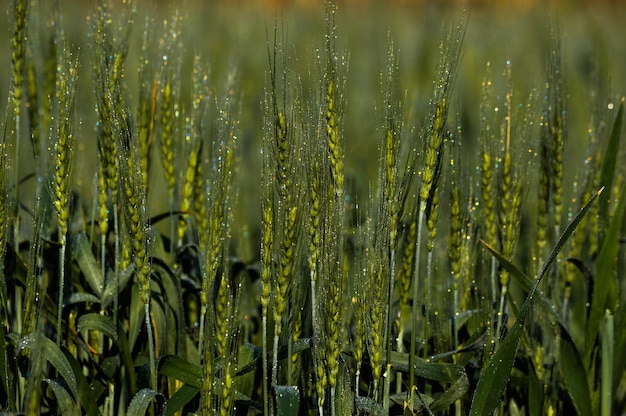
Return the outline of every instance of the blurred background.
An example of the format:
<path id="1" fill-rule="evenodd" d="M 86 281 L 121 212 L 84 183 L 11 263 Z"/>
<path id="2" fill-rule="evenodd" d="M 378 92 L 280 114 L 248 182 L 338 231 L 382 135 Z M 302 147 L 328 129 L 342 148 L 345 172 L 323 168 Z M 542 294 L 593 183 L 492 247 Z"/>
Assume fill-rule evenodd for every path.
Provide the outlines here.
<path id="1" fill-rule="evenodd" d="M 382 121 L 382 73 L 386 70 L 388 45 L 392 42 L 399 60 L 399 90 L 404 93 L 403 114 L 405 124 L 403 140 L 418 142 L 419 127 L 426 116 L 442 40 L 449 29 L 467 21 L 461 62 L 453 96 L 453 119 L 461 127 L 464 150 L 472 155 L 479 129 L 483 82 L 488 78 L 496 84 L 494 102 L 503 102 L 508 82 L 504 72 L 510 67 L 513 105 L 523 106 L 532 95 L 540 110 L 545 85 L 551 29 L 561 41 L 563 74 L 567 91 L 568 142 L 565 159 L 571 162 L 566 173 L 573 183 L 586 156 L 591 122 L 608 127 L 621 97 L 626 93 L 626 28 L 626 1 L 608 0 L 585 1 L 579 0 L 547 2 L 536 0 L 513 0 L 507 1 L 345 0 L 339 2 L 336 22 L 338 29 L 337 48 L 347 59 L 344 119 L 347 173 L 356 194 L 367 200 L 370 184 L 375 183 Z M 145 28 L 150 26 L 153 46 L 148 51 L 157 66 L 157 41 L 164 31 L 164 22 L 177 12 L 186 18 L 181 26 L 180 69 L 183 101 L 188 92 L 194 54 L 200 54 L 210 68 L 210 82 L 217 96 L 223 93 L 227 78 L 235 73 L 237 93 L 241 102 L 238 140 L 241 161 L 238 176 L 239 201 L 242 206 L 237 226 L 257 228 L 260 222 L 258 206 L 249 203 L 259 200 L 260 156 L 264 109 L 262 104 L 268 76 L 268 46 L 272 44 L 275 25 L 287 47 L 289 71 L 299 79 L 305 92 L 319 83 L 321 73 L 317 57 L 324 46 L 324 2 L 311 0 L 235 0 L 213 1 L 190 0 L 160 1 L 139 1 L 126 68 L 127 93 L 132 106 L 136 105 L 138 87 L 137 70 Z M 79 141 L 77 188 L 82 195 L 92 195 L 96 150 L 93 86 L 90 68 L 90 50 L 87 40 L 93 1 L 63 0 L 58 2 L 63 27 L 68 41 L 79 53 L 81 64 L 76 116 Z M 0 33 L 0 68 L 5 68 L 0 79 L 0 97 L 8 97 L 10 59 L 11 1 L 4 1 L 7 17 Z M 160 173 L 155 169 L 149 206 L 152 215 L 166 210 L 167 203 Z M 51 2 L 33 2 L 33 26 L 54 25 Z M 22 157 L 20 168 L 22 178 L 33 171 L 31 148 L 21 145 Z M 0 98 L 0 115 L 5 113 L 7 100 Z M 114 12 L 121 9 L 122 0 L 113 0 Z M 38 42 L 36 26 L 30 40 Z M 466 165 L 475 163 L 471 156 L 466 158 Z"/>

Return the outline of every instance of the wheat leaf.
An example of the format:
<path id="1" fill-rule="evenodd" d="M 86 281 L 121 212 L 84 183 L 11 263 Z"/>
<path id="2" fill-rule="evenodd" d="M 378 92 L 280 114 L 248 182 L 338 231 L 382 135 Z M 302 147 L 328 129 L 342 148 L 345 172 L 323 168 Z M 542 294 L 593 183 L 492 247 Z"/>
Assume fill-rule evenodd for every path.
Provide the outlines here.
<path id="1" fill-rule="evenodd" d="M 126 414 L 129 416 L 144 416 L 151 402 L 155 399 L 154 415 L 159 416 L 165 415 L 167 406 L 165 400 L 165 398 L 162 394 L 147 388 L 141 390 L 134 396 L 129 405 Z"/>
<path id="2" fill-rule="evenodd" d="M 470 416 L 486 416 L 491 415 L 498 405 L 508 381 L 513 366 L 526 318 L 536 290 L 543 277 L 557 257 L 563 247 L 584 216 L 601 193 L 602 189 L 589 200 L 564 231 L 545 263 L 537 279 L 528 294 L 509 333 L 506 335 L 482 372 L 474 394 L 470 411 Z"/>
<path id="3" fill-rule="evenodd" d="M 78 320 L 77 326 L 77 330 L 81 332 L 89 330 L 93 330 L 101 332 L 107 336 L 117 342 L 117 334 L 116 330 L 115 325 L 111 318 L 107 316 L 96 313 L 90 313 L 81 316 Z"/>
<path id="4" fill-rule="evenodd" d="M 64 385 L 56 380 L 52 379 L 43 379 L 51 388 L 53 393 L 57 400 L 57 402 L 61 415 L 65 416 L 76 415 L 80 415 L 75 402 L 71 394 Z"/>

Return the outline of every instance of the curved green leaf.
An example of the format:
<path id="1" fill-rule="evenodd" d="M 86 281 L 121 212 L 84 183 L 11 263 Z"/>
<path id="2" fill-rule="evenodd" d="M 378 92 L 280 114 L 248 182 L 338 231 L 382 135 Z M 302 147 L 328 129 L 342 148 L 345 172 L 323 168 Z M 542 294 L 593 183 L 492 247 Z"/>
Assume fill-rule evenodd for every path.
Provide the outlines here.
<path id="1" fill-rule="evenodd" d="M 94 397 L 95 392 L 92 389 L 86 377 L 83 373 L 80 365 L 76 359 L 67 349 L 63 349 L 62 351 L 68 362 L 72 368 L 77 380 L 78 392 L 78 400 L 82 406 L 83 410 L 83 414 L 90 416 L 99 416 L 100 414 L 97 403 Z"/>
<path id="2" fill-rule="evenodd" d="M 177 390 L 170 398 L 167 403 L 167 408 L 165 416 L 173 416 L 185 406 L 190 401 L 199 393 L 200 389 L 192 386 L 185 384 Z"/>
<path id="3" fill-rule="evenodd" d="M 127 416 L 144 416 L 151 402 L 155 399 L 154 415 L 165 415 L 167 406 L 163 395 L 157 392 L 147 388 L 144 388 L 135 395 L 131 401 L 127 410 Z"/>
<path id="4" fill-rule="evenodd" d="M 80 413 L 76 407 L 76 404 L 70 393 L 65 386 L 60 383 L 56 380 L 50 379 L 43 379 L 51 388 L 57 400 L 57 403 L 59 407 L 60 414 L 65 416 L 74 415 L 80 415 Z"/>
<path id="5" fill-rule="evenodd" d="M 469 380 L 465 371 L 462 371 L 457 379 L 453 382 L 451 386 L 444 391 L 433 403 L 429 405 L 430 411 L 436 412 L 447 408 L 466 394 L 469 388 Z"/>
<path id="6" fill-rule="evenodd" d="M 57 345 L 48 338 L 38 333 L 34 333 L 23 338 L 18 345 L 17 349 L 18 353 L 25 348 L 32 350 L 37 349 L 43 356 L 61 375 L 63 379 L 67 384 L 74 397 L 78 397 L 78 390 L 76 377 L 70 364 L 65 356 Z"/>
<path id="7" fill-rule="evenodd" d="M 202 388 L 202 369 L 198 366 L 175 356 L 170 355 L 160 358 L 158 366 L 158 373 L 170 377 L 172 377 L 198 389 Z"/>
<path id="8" fill-rule="evenodd" d="M 92 252 L 90 243 L 85 233 L 78 233 L 72 238 L 71 247 L 72 257 L 77 261 L 78 265 L 90 287 L 97 296 L 101 299 L 104 287 L 104 276 L 102 275 L 102 271 Z"/>
<path id="9" fill-rule="evenodd" d="M 418 377 L 443 383 L 455 383 L 464 371 L 462 366 L 451 363 L 443 363 L 429 362 L 419 357 L 415 357 L 415 373 Z M 409 368 L 409 354 L 392 351 L 391 354 L 391 361 L 392 367 L 395 371 L 408 372 Z"/>
<path id="10" fill-rule="evenodd" d="M 107 316 L 96 313 L 91 313 L 83 315 L 78 319 L 77 328 L 78 331 L 81 332 L 89 330 L 93 330 L 98 331 L 102 333 L 117 342 L 117 333 L 115 325 L 111 318 Z"/>
<path id="11" fill-rule="evenodd" d="M 96 303 L 96 304 L 100 303 L 100 299 L 94 295 L 90 293 L 80 292 L 76 292 L 71 294 L 67 301 L 67 305 L 70 305 L 80 303 Z"/>

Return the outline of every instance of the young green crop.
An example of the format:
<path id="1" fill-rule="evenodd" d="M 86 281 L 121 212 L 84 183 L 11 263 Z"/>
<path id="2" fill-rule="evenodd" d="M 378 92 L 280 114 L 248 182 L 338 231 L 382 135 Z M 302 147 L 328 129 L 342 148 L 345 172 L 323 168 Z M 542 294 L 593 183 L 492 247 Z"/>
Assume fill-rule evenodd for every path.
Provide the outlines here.
<path id="1" fill-rule="evenodd" d="M 10 27 L 0 40 L 11 68 L 0 81 L 0 91 L 8 97 L 0 132 L 0 392 L 2 411 L 32 414 L 218 414 L 222 415 L 485 414 L 611 414 L 625 411 L 625 359 L 617 353 L 626 347 L 622 254 L 625 196 L 622 135 L 623 103 L 576 73 L 581 51 L 552 27 L 539 34 L 549 40 L 537 59 L 528 56 L 537 39 L 512 25 L 501 32 L 502 41 L 514 36 L 506 55 L 487 56 L 492 46 L 474 33 L 496 24 L 480 12 L 439 33 L 430 22 L 416 27 L 414 10 L 408 6 L 402 12 L 364 7 L 360 16 L 373 28 L 367 35 L 345 18 L 352 6 L 328 2 L 305 15 L 288 10 L 269 36 L 261 18 L 215 4 L 185 10 L 149 11 L 143 25 L 135 21 L 147 12 L 140 3 L 99 0 L 85 19 L 66 19 L 83 11 L 17 0 L 9 4 Z M 580 128 L 583 89 L 592 90 L 591 115 Z M 19 143 L 30 143 L 32 151 L 19 151 Z M 208 24 L 203 19 L 206 6 L 211 12 Z"/>

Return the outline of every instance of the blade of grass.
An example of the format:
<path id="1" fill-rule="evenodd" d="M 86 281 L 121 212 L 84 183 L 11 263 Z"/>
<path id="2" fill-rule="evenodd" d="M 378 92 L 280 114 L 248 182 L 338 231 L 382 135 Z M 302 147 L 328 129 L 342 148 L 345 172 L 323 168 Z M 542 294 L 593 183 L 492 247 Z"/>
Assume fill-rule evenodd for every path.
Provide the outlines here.
<path id="1" fill-rule="evenodd" d="M 614 331 L 614 351 L 626 351 L 626 304 L 622 303 L 615 314 L 614 320 L 615 324 Z M 624 375 L 624 367 L 626 363 L 626 354 L 615 354 L 614 356 L 612 382 L 613 390 L 614 388 L 613 394 L 615 394 L 615 389 L 617 389 Z"/>
<path id="2" fill-rule="evenodd" d="M 547 297 L 541 291 L 537 290 L 534 292 L 538 305 L 544 309 L 557 323 L 560 333 L 560 343 L 559 348 L 561 359 L 559 362 L 563 375 L 565 385 L 575 407 L 579 410 L 579 414 L 591 414 L 591 406 L 587 376 L 580 354 L 565 324 L 562 320 L 556 309 Z M 487 248 L 492 254 L 520 285 L 527 294 L 533 289 L 533 285 L 529 278 L 493 248 L 486 243 L 482 242 L 485 248 Z"/>
<path id="3" fill-rule="evenodd" d="M 441 363 L 429 362 L 419 357 L 415 357 L 415 375 L 420 378 L 436 381 L 443 383 L 455 383 L 465 370 L 462 366 L 451 363 Z M 392 351 L 391 356 L 391 363 L 394 370 L 404 372 L 409 372 L 409 358 L 407 353 L 401 353 Z"/>
<path id="4" fill-rule="evenodd" d="M 534 365 L 529 365 L 528 378 L 528 416 L 540 416 L 543 405 L 544 400 L 543 395 L 543 387 L 539 380 L 538 381 L 537 372 Z M 532 360 L 529 360 L 529 363 L 532 363 Z"/>
<path id="5" fill-rule="evenodd" d="M 465 371 L 461 371 L 458 378 L 429 406 L 430 410 L 434 412 L 442 411 L 448 408 L 452 404 L 464 397 L 470 386 L 468 377 Z"/>
<path id="6" fill-rule="evenodd" d="M 89 313 L 81 316 L 78 320 L 77 326 L 77 330 L 80 332 L 91 330 L 99 331 L 113 340 L 117 342 L 117 333 L 116 329 L 115 324 L 110 317 L 98 314 L 99 313 Z"/>
<path id="7" fill-rule="evenodd" d="M 336 416 L 351 416 L 355 414 L 354 403 L 355 397 L 355 393 L 351 383 L 352 376 L 348 367 L 342 356 L 340 356 L 340 368 L 338 378 L 336 393 Z M 389 376 L 389 368 L 387 373 Z"/>
<path id="8" fill-rule="evenodd" d="M 127 413 L 128 416 L 144 416 L 149 406 L 154 399 L 156 403 L 153 414 L 157 416 L 161 415 L 165 415 L 167 406 L 166 404 L 165 397 L 161 394 L 155 391 L 145 388 L 144 388 L 135 395 L 128 406 Z"/>
<path id="9" fill-rule="evenodd" d="M 592 415 L 592 404 L 588 380 L 587 367 L 584 366 L 581 356 L 575 344 L 570 335 L 564 327 L 560 325 L 559 361 L 558 362 L 565 386 L 572 402 L 579 415 Z"/>
<path id="10" fill-rule="evenodd" d="M 135 267 L 132 263 L 130 266 L 118 273 L 118 278 L 116 278 L 114 274 L 110 274 L 110 277 L 106 283 L 101 299 L 102 304 L 101 306 L 105 309 L 109 307 L 112 302 L 115 303 L 114 300 L 119 292 L 125 289 L 126 286 L 131 279 L 130 278 L 134 275 Z"/>
<path id="11" fill-rule="evenodd" d="M 607 309 L 604 316 L 601 343 L 602 352 L 601 357 L 601 378 L 600 401 L 600 411 L 602 416 L 610 416 L 612 409 L 613 388 L 612 385 L 612 376 L 614 360 L 614 317 L 609 309 Z"/>
<path id="12" fill-rule="evenodd" d="M 199 388 L 185 384 L 177 390 L 170 398 L 167 403 L 167 409 L 164 416 L 173 416 L 178 412 L 188 403 L 200 392 Z"/>
<path id="13" fill-rule="evenodd" d="M 56 380 L 52 379 L 43 379 L 51 388 L 57 401 L 59 413 L 64 416 L 79 415 L 80 413 L 76 407 L 76 404 L 70 393 L 63 384 Z"/>
<path id="14" fill-rule="evenodd" d="M 163 356 L 159 361 L 158 370 L 159 374 L 174 378 L 183 382 L 191 386 L 199 389 L 202 388 L 202 369 L 198 366 L 175 356 Z"/>
<path id="15" fill-rule="evenodd" d="M 34 348 L 38 349 L 43 355 L 44 358 L 59 372 L 63 379 L 67 384 L 74 397 L 78 397 L 78 389 L 76 376 L 69 362 L 60 349 L 53 341 L 38 332 L 36 332 L 23 338 L 18 345 L 17 349 L 18 353 L 22 350 L 27 348 L 32 350 Z"/>
<path id="16" fill-rule="evenodd" d="M 91 386 L 83 372 L 81 367 L 76 358 L 66 349 L 62 349 L 63 353 L 69 364 L 72 368 L 74 375 L 76 376 L 78 391 L 77 401 L 81 404 L 84 411 L 83 414 L 90 416 L 99 416 L 100 412 Z"/>
<path id="17" fill-rule="evenodd" d="M 613 312 L 617 307 L 618 282 L 615 268 L 616 266 L 616 260 L 619 248 L 619 239 L 623 221 L 626 213 L 626 185 L 621 189 L 620 199 L 606 233 L 596 261 L 596 270 L 592 296 L 591 307 L 589 313 L 589 318 L 587 323 L 585 340 L 586 340 L 585 363 L 589 369 L 594 347 L 601 325 L 602 319 L 607 308 Z"/>
<path id="18" fill-rule="evenodd" d="M 591 206 L 601 193 L 601 188 L 580 211 L 564 231 L 545 263 L 536 281 L 527 296 L 512 327 L 483 370 L 474 394 L 470 411 L 471 416 L 481 415 L 486 416 L 492 414 L 498 405 L 501 397 L 508 382 L 515 358 L 525 322 L 537 287 L 569 238 Z"/>
<path id="19" fill-rule="evenodd" d="M 299 392 L 297 386 L 292 386 L 276 385 L 274 386 L 276 405 L 277 416 L 286 416 L 298 413 L 298 410 L 300 402 Z"/>
<path id="20" fill-rule="evenodd" d="M 527 294 L 532 290 L 534 283 L 531 279 L 493 247 L 484 241 L 480 240 L 481 244 L 485 247 L 500 264 L 502 268 L 509 272 L 511 276 L 516 281 L 523 291 Z M 538 305 L 539 305 L 552 317 L 562 324 L 560 315 L 555 307 L 549 299 L 539 289 L 535 293 L 535 297 Z M 514 306 L 512 302 L 510 306 Z"/>

